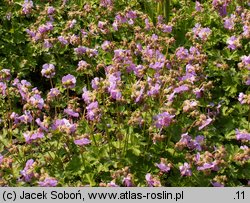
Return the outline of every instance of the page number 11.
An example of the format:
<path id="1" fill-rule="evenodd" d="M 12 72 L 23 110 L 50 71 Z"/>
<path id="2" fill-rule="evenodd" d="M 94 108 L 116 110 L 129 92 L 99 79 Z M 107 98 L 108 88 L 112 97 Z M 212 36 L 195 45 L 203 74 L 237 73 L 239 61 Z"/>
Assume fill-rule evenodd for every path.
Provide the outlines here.
<path id="1" fill-rule="evenodd" d="M 242 192 L 239 191 L 236 192 L 236 197 L 233 199 L 239 199 L 237 200 L 241 199 L 244 200 L 245 199 L 245 195 L 243 190 Z"/>

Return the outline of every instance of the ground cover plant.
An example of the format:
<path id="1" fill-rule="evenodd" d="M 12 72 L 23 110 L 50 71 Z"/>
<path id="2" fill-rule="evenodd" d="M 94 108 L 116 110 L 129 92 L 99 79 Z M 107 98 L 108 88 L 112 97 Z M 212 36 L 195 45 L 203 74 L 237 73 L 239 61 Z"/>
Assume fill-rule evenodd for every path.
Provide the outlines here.
<path id="1" fill-rule="evenodd" d="M 250 186 L 250 89 L 250 54 L 250 2 L 246 0 L 203 0 L 199 1 L 181 0 L 80 0 L 73 1 L 60 0 L 1 0 L 0 6 L 0 186 L 106 186 L 110 187 L 153 186 Z"/>

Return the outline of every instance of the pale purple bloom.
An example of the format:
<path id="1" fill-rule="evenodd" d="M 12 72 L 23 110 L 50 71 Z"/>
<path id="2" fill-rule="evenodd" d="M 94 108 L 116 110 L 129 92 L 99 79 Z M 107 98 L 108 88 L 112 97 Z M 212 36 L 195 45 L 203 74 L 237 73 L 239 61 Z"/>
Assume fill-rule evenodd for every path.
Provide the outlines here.
<path id="1" fill-rule="evenodd" d="M 133 25 L 134 24 L 134 20 L 130 19 L 129 18 L 128 23 L 129 25 Z"/>
<path id="2" fill-rule="evenodd" d="M 223 17 L 227 15 L 227 11 L 228 1 L 226 0 L 213 0 L 212 4 L 214 8 L 218 11 L 221 16 Z"/>
<path id="3" fill-rule="evenodd" d="M 31 115 L 30 111 L 25 110 L 23 115 L 19 116 L 17 119 L 21 122 L 27 124 L 27 123 L 31 123 L 33 119 L 32 115 Z"/>
<path id="4" fill-rule="evenodd" d="M 227 42 L 228 46 L 229 49 L 233 50 L 237 49 L 240 45 L 239 38 L 235 37 L 237 36 L 233 36 L 229 38 L 228 38 Z"/>
<path id="5" fill-rule="evenodd" d="M 239 96 L 238 99 L 241 104 L 245 104 L 246 103 L 245 99 L 246 95 L 245 94 L 241 92 L 240 94 L 239 92 Z"/>
<path id="6" fill-rule="evenodd" d="M 0 71 L 0 81 L 5 81 L 5 80 L 9 81 L 11 77 L 11 74 L 9 69 L 3 69 L 1 70 Z"/>
<path id="7" fill-rule="evenodd" d="M 100 5 L 103 7 L 107 7 L 105 8 L 110 7 L 113 5 L 113 0 L 100 0 Z"/>
<path id="8" fill-rule="evenodd" d="M 161 185 L 160 181 L 156 179 L 149 173 L 147 173 L 145 177 L 146 180 L 149 187 L 161 186 Z"/>
<path id="9" fill-rule="evenodd" d="M 176 56 L 179 60 L 183 60 L 187 58 L 188 58 L 189 55 L 188 50 L 183 47 L 179 47 L 176 52 Z"/>
<path id="10" fill-rule="evenodd" d="M 101 21 L 99 21 L 97 26 L 99 27 L 97 28 L 103 29 L 106 24 L 105 22 Z"/>
<path id="11" fill-rule="evenodd" d="M 143 98 L 145 87 L 142 87 L 139 92 L 139 93 L 136 98 L 135 101 L 136 103 L 140 102 Z"/>
<path id="12" fill-rule="evenodd" d="M 30 182 L 31 180 L 34 176 L 34 168 L 35 164 L 33 159 L 29 159 L 26 163 L 25 167 L 24 169 L 20 171 L 21 176 L 22 174 L 21 180 L 22 180 L 26 182 Z"/>
<path id="13" fill-rule="evenodd" d="M 94 57 L 98 55 L 98 50 L 96 49 L 87 49 L 88 56 L 90 57 Z"/>
<path id="14" fill-rule="evenodd" d="M 249 70 L 250 70 L 250 55 L 247 56 L 245 55 L 241 57 L 241 59 L 243 66 Z"/>
<path id="15" fill-rule="evenodd" d="M 235 23 L 234 23 L 236 19 L 236 16 L 232 14 L 231 15 L 230 17 L 226 17 L 224 20 L 224 27 L 229 30 L 233 30 L 234 28 Z"/>
<path id="16" fill-rule="evenodd" d="M 78 113 L 73 110 L 69 108 L 65 109 L 64 108 L 64 113 L 65 113 L 70 116 L 73 117 L 77 118 L 78 116 L 79 118 L 79 113 Z"/>
<path id="17" fill-rule="evenodd" d="M 227 15 L 227 4 L 225 4 L 219 8 L 219 14 L 223 17 Z"/>
<path id="18" fill-rule="evenodd" d="M 167 33 L 171 33 L 172 31 L 172 26 L 164 24 L 161 26 L 161 28 L 162 32 Z"/>
<path id="19" fill-rule="evenodd" d="M 78 44 L 78 43 L 80 39 L 78 35 L 72 34 L 74 35 L 71 35 L 69 40 L 72 45 Z"/>
<path id="20" fill-rule="evenodd" d="M 33 133 L 33 132 L 26 131 L 28 132 L 23 133 L 24 139 L 25 137 L 25 142 L 29 144 L 30 143 L 35 140 L 40 139 L 44 137 L 44 133 L 38 130 L 38 131 Z"/>
<path id="21" fill-rule="evenodd" d="M 106 187 L 119 187 L 119 185 L 118 185 L 113 181 L 112 181 L 106 185 L 108 186 Z"/>
<path id="22" fill-rule="evenodd" d="M 89 65 L 86 61 L 82 60 L 78 62 L 78 69 L 86 69 Z"/>
<path id="23" fill-rule="evenodd" d="M 115 16 L 115 19 L 119 24 L 126 23 L 128 19 L 124 16 L 120 14 L 119 14 Z"/>
<path id="24" fill-rule="evenodd" d="M 6 92 L 7 86 L 4 82 L 0 82 L 0 95 L 5 96 L 6 96 Z"/>
<path id="25" fill-rule="evenodd" d="M 196 75 L 198 74 L 196 74 L 194 66 L 193 66 L 189 64 L 186 66 L 186 75 L 183 76 L 178 79 L 181 81 L 188 81 L 192 83 L 194 83 L 196 80 Z"/>
<path id="26" fill-rule="evenodd" d="M 75 132 L 76 130 L 76 124 L 71 124 L 68 119 L 62 118 L 64 119 L 59 119 L 55 120 L 54 124 L 52 126 L 52 130 L 58 130 L 62 132 L 67 132 L 65 133 L 71 134 Z"/>
<path id="27" fill-rule="evenodd" d="M 47 10 L 47 14 L 50 15 L 54 14 L 55 10 L 56 9 L 52 6 L 49 6 Z"/>
<path id="28" fill-rule="evenodd" d="M 218 165 L 217 167 L 217 163 L 218 162 L 214 161 L 210 163 L 205 163 L 201 166 L 198 166 L 197 169 L 198 171 L 202 171 L 205 170 L 210 169 L 214 171 L 218 171 L 219 169 Z"/>
<path id="29" fill-rule="evenodd" d="M 49 48 L 53 47 L 52 43 L 49 43 L 51 42 L 47 39 L 44 39 L 44 43 L 43 44 L 44 48 Z"/>
<path id="30" fill-rule="evenodd" d="M 28 99 L 28 104 L 29 102 L 32 106 L 33 107 L 41 109 L 44 107 L 44 101 L 42 97 L 38 94 L 35 94 Z"/>
<path id="31" fill-rule="evenodd" d="M 189 90 L 189 87 L 186 85 L 182 85 L 174 89 L 175 94 L 176 93 L 179 93 L 184 92 Z"/>
<path id="32" fill-rule="evenodd" d="M 88 35 L 88 33 L 83 29 L 80 30 L 83 38 L 86 38 Z"/>
<path id="33" fill-rule="evenodd" d="M 106 40 L 106 41 L 103 42 L 101 46 L 101 47 L 104 51 L 108 51 L 110 48 L 111 42 Z"/>
<path id="34" fill-rule="evenodd" d="M 200 154 L 199 151 L 196 155 L 195 153 L 194 160 L 195 162 L 197 165 L 200 160 Z"/>
<path id="35" fill-rule="evenodd" d="M 163 54 L 158 50 L 147 50 L 145 53 L 145 57 L 147 57 L 151 58 L 154 62 L 151 62 L 149 66 L 151 68 L 156 69 L 154 70 L 159 70 L 163 68 L 165 64 L 166 60 L 164 54 Z M 146 55 L 149 54 L 151 55 Z"/>
<path id="36" fill-rule="evenodd" d="M 237 129 L 236 130 L 236 138 L 237 140 L 250 141 L 250 133 L 248 133 L 245 131 L 241 131 Z"/>
<path id="37" fill-rule="evenodd" d="M 93 79 L 92 78 L 91 84 L 92 88 L 96 90 L 98 89 L 100 81 L 100 78 L 96 77 Z"/>
<path id="38" fill-rule="evenodd" d="M 40 187 L 53 187 L 57 186 L 58 182 L 55 178 L 47 177 L 42 181 L 39 181 L 38 184 Z"/>
<path id="39" fill-rule="evenodd" d="M 74 142 L 76 145 L 80 145 L 81 146 L 90 144 L 92 142 L 87 138 L 82 138 L 80 139 L 74 140 Z"/>
<path id="40" fill-rule="evenodd" d="M 73 75 L 69 74 L 65 76 L 62 78 L 62 83 L 65 88 L 74 88 L 76 84 L 76 79 Z"/>
<path id="41" fill-rule="evenodd" d="M 13 112 L 12 112 L 10 116 L 10 120 L 11 118 L 14 122 L 14 124 L 20 123 L 19 122 L 19 115 L 17 113 Z"/>
<path id="42" fill-rule="evenodd" d="M 175 92 L 171 93 L 168 97 L 168 101 L 170 102 L 173 102 L 175 96 Z"/>
<path id="43" fill-rule="evenodd" d="M 96 101 L 91 103 L 86 107 L 87 111 L 87 119 L 91 121 L 99 121 L 101 116 L 100 111 L 99 113 L 98 102 Z"/>
<path id="44" fill-rule="evenodd" d="M 198 129 L 201 130 L 211 123 L 213 121 L 211 120 L 213 119 L 209 118 L 203 121 L 201 127 L 200 125 Z"/>
<path id="45" fill-rule="evenodd" d="M 198 135 L 195 139 L 194 141 L 193 139 L 193 148 L 194 148 L 199 151 L 203 150 L 202 149 L 201 145 L 203 144 L 205 138 L 203 137 L 205 136 Z"/>
<path id="46" fill-rule="evenodd" d="M 149 19 L 147 17 L 145 20 L 145 28 L 146 30 L 150 30 L 150 26 Z"/>
<path id="47" fill-rule="evenodd" d="M 2 163 L 4 158 L 0 153 L 0 166 Z"/>
<path id="48" fill-rule="evenodd" d="M 224 185 L 218 182 L 212 182 L 210 183 L 214 186 L 212 187 L 224 187 Z"/>
<path id="49" fill-rule="evenodd" d="M 46 131 L 44 132 L 48 132 L 48 128 L 43 120 L 43 123 L 40 118 L 38 118 L 35 120 L 37 124 L 40 128 L 40 129 Z"/>
<path id="50" fill-rule="evenodd" d="M 33 6 L 34 8 L 33 1 L 31 0 L 24 0 L 24 4 L 22 6 L 22 12 L 26 15 L 30 14 L 32 10 Z"/>
<path id="51" fill-rule="evenodd" d="M 158 15 L 160 16 L 157 16 L 157 22 L 158 24 L 162 24 L 164 19 L 162 15 Z"/>
<path id="52" fill-rule="evenodd" d="M 159 94 L 159 93 L 161 86 L 161 85 L 157 83 L 153 85 L 151 85 L 149 86 L 149 90 L 147 91 L 147 95 L 150 96 Z"/>
<path id="53" fill-rule="evenodd" d="M 243 31 L 242 35 L 247 38 L 249 38 L 250 36 L 250 25 L 246 25 L 246 23 L 243 27 Z"/>
<path id="54" fill-rule="evenodd" d="M 211 30 L 208 28 L 202 28 L 200 24 L 198 22 L 192 30 L 194 34 L 196 39 L 199 38 L 204 41 L 207 40 L 211 33 Z"/>
<path id="55" fill-rule="evenodd" d="M 158 70 L 162 69 L 164 66 L 164 62 L 158 62 L 160 61 L 153 63 L 152 63 L 148 66 L 153 69 Z"/>
<path id="56" fill-rule="evenodd" d="M 82 55 L 86 53 L 86 52 L 90 49 L 84 46 L 81 46 L 77 48 L 74 48 L 74 52 L 78 55 Z"/>
<path id="57" fill-rule="evenodd" d="M 38 27 L 38 32 L 41 34 L 45 33 L 49 31 L 53 30 L 53 26 L 52 22 L 48 22 L 44 25 L 42 25 Z"/>
<path id="58" fill-rule="evenodd" d="M 239 147 L 241 148 L 240 149 L 244 150 L 248 150 L 250 148 L 248 146 L 244 145 Z"/>
<path id="59" fill-rule="evenodd" d="M 185 162 L 184 165 L 183 165 L 179 167 L 181 175 L 184 176 L 191 176 L 192 174 L 192 172 L 190 168 L 191 168 L 189 164 Z"/>
<path id="60" fill-rule="evenodd" d="M 131 187 L 135 186 L 133 185 L 131 176 L 128 174 L 127 176 L 123 178 L 123 183 L 125 186 L 126 187 Z"/>
<path id="61" fill-rule="evenodd" d="M 131 54 L 130 50 L 117 49 L 115 50 L 114 51 L 114 55 L 113 60 L 120 63 L 126 63 L 128 60 L 128 56 L 132 55 Z"/>
<path id="62" fill-rule="evenodd" d="M 73 20 L 69 22 L 68 28 L 72 29 L 75 25 L 77 21 L 74 19 Z"/>
<path id="63" fill-rule="evenodd" d="M 154 186 L 154 182 L 152 177 L 150 173 L 148 173 L 148 175 L 147 173 L 145 177 L 149 187 L 153 187 Z"/>
<path id="64" fill-rule="evenodd" d="M 168 173 L 169 172 L 171 168 L 164 163 L 162 162 L 158 164 L 157 162 L 156 166 L 163 172 Z"/>
<path id="65" fill-rule="evenodd" d="M 201 151 L 202 149 L 202 147 L 201 146 L 204 141 L 204 136 L 197 136 L 194 141 L 191 137 L 192 136 L 187 135 L 189 134 L 187 133 L 181 135 L 181 138 L 178 143 L 179 144 L 182 146 L 187 147 L 192 150 L 197 149 L 195 150 Z"/>
<path id="66" fill-rule="evenodd" d="M 16 87 L 20 84 L 20 80 L 17 78 L 16 77 L 13 81 L 12 85 Z"/>
<path id="67" fill-rule="evenodd" d="M 198 89 L 199 88 L 194 89 L 193 92 L 196 96 L 196 98 L 201 98 L 203 94 L 204 90 L 203 86 L 202 88 Z"/>
<path id="68" fill-rule="evenodd" d="M 201 12 L 202 10 L 202 5 L 198 2 L 200 1 L 196 1 L 195 3 L 195 7 L 196 11 Z"/>
<path id="69" fill-rule="evenodd" d="M 160 81 L 158 80 L 154 82 L 152 78 L 148 77 L 147 81 L 148 85 L 148 89 L 150 90 L 147 91 L 147 95 L 150 96 L 156 95 L 160 93 L 159 92 L 161 87 Z M 159 76 L 155 75 L 155 79 L 156 78 Z"/>
<path id="70" fill-rule="evenodd" d="M 212 30 L 211 32 L 211 29 L 207 28 L 202 28 L 198 34 L 199 38 L 203 40 L 207 40 L 207 39 L 211 34 Z"/>
<path id="71" fill-rule="evenodd" d="M 63 45 L 67 45 L 68 43 L 68 41 L 62 36 L 60 36 L 57 38 L 59 42 Z"/>
<path id="72" fill-rule="evenodd" d="M 48 96 L 49 99 L 52 99 L 59 96 L 60 95 L 60 91 L 56 88 L 52 88 L 51 90 L 50 88 L 50 91 L 47 96 Z"/>
<path id="73" fill-rule="evenodd" d="M 82 98 L 86 104 L 89 104 L 91 101 L 91 92 L 86 89 L 88 88 L 85 87 L 81 90 L 83 91 Z"/>
<path id="74" fill-rule="evenodd" d="M 118 31 L 118 25 L 117 21 L 114 21 L 112 25 L 113 29 L 116 31 Z"/>
<path id="75" fill-rule="evenodd" d="M 137 18 L 137 14 L 136 11 L 130 10 L 126 13 L 126 17 L 132 19 L 136 19 Z"/>
<path id="76" fill-rule="evenodd" d="M 109 86 L 108 89 L 109 92 L 111 97 L 116 100 L 120 100 L 122 97 L 122 95 L 118 87 L 118 84 L 121 80 L 121 72 L 119 71 L 113 73 L 108 75 Z"/>
<path id="77" fill-rule="evenodd" d="M 24 80 L 21 80 L 20 84 L 18 80 L 16 80 L 16 85 L 22 98 L 22 99 L 26 101 L 28 98 L 29 89 L 27 88 L 31 87 L 31 85 L 28 81 Z"/>
<path id="78" fill-rule="evenodd" d="M 143 72 L 142 71 L 146 68 L 142 65 L 136 65 L 138 66 L 134 66 L 133 69 L 134 74 L 138 77 L 141 77 Z"/>
<path id="79" fill-rule="evenodd" d="M 158 115 L 154 117 L 156 127 L 159 128 L 166 127 L 170 125 L 172 120 L 175 116 L 176 115 L 172 115 L 167 112 L 162 112 L 164 113 L 158 114 Z"/>

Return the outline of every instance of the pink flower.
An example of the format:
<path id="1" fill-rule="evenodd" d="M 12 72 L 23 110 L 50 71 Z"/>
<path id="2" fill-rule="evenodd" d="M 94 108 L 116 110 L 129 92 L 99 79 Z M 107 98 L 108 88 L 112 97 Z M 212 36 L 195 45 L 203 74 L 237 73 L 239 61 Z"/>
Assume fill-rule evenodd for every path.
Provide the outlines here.
<path id="1" fill-rule="evenodd" d="M 155 116 L 154 120 L 155 118 L 155 124 L 157 128 L 160 128 L 169 126 L 172 120 L 175 116 L 176 115 L 172 115 L 167 112 L 162 112 L 164 113 L 159 114 L 156 116 Z"/>
<path id="2" fill-rule="evenodd" d="M 23 135 L 25 139 L 26 143 L 28 143 L 28 144 L 34 141 L 35 140 L 40 139 L 44 137 L 44 133 L 39 129 L 35 132 L 32 132 L 28 131 L 24 133 L 23 134 Z"/>
<path id="3" fill-rule="evenodd" d="M 227 42 L 228 46 L 229 49 L 234 50 L 241 46 L 240 43 L 239 38 L 235 37 L 237 36 L 233 36 L 229 38 L 228 38 Z"/>
<path id="4" fill-rule="evenodd" d="M 34 171 L 35 163 L 33 159 L 29 159 L 26 163 L 25 167 L 24 169 L 20 171 L 21 176 L 22 174 L 21 180 L 25 181 L 26 182 L 30 182 L 34 176 L 34 172 L 32 171 Z"/>
<path id="5" fill-rule="evenodd" d="M 74 143 L 77 145 L 83 146 L 84 145 L 90 144 L 92 142 L 87 138 L 82 138 L 80 139 L 74 140 Z"/>
<path id="6" fill-rule="evenodd" d="M 75 118 L 79 117 L 79 113 L 75 112 L 73 109 L 67 108 L 68 109 L 64 109 L 64 113 L 65 113 L 70 116 L 73 117 L 77 117 Z"/>
<path id="7" fill-rule="evenodd" d="M 189 164 L 185 162 L 184 165 L 180 166 L 179 168 L 182 176 L 191 176 L 192 174 L 192 172 L 190 168 L 191 168 Z"/>
<path id="8" fill-rule="evenodd" d="M 236 138 L 237 140 L 250 141 L 250 133 L 249 133 L 245 131 L 241 131 L 237 129 L 236 130 Z"/>
<path id="9" fill-rule="evenodd" d="M 7 86 L 5 83 L 1 82 L 0 83 L 0 94 L 4 96 L 6 96 L 6 92 Z"/>
<path id="10" fill-rule="evenodd" d="M 201 126 L 200 125 L 198 129 L 201 130 L 211 123 L 212 121 L 212 119 L 211 118 L 207 118 L 207 119 L 202 121 L 202 125 Z"/>
<path id="11" fill-rule="evenodd" d="M 62 83 L 65 88 L 74 88 L 76 84 L 76 79 L 73 75 L 69 74 L 65 76 L 62 78 Z"/>
<path id="12" fill-rule="evenodd" d="M 58 182 L 55 178 L 47 177 L 42 181 L 39 181 L 38 184 L 40 187 L 53 187 L 57 186 Z"/>

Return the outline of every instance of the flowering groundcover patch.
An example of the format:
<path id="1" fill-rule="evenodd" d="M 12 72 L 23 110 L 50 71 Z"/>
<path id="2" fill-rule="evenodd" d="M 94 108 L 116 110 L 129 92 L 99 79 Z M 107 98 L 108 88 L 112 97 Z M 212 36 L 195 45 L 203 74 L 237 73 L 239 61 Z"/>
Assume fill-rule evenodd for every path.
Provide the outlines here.
<path id="1" fill-rule="evenodd" d="M 190 186 L 250 186 L 250 87 L 250 2 L 239 0 L 205 0 L 201 1 L 181 0 L 144 1 L 140 0 L 78 0 L 74 1 L 60 0 L 2 0 L 0 4 L 0 137 L 0 186 L 105 186 L 110 187 L 155 186 L 173 186 L 177 187 Z"/>

